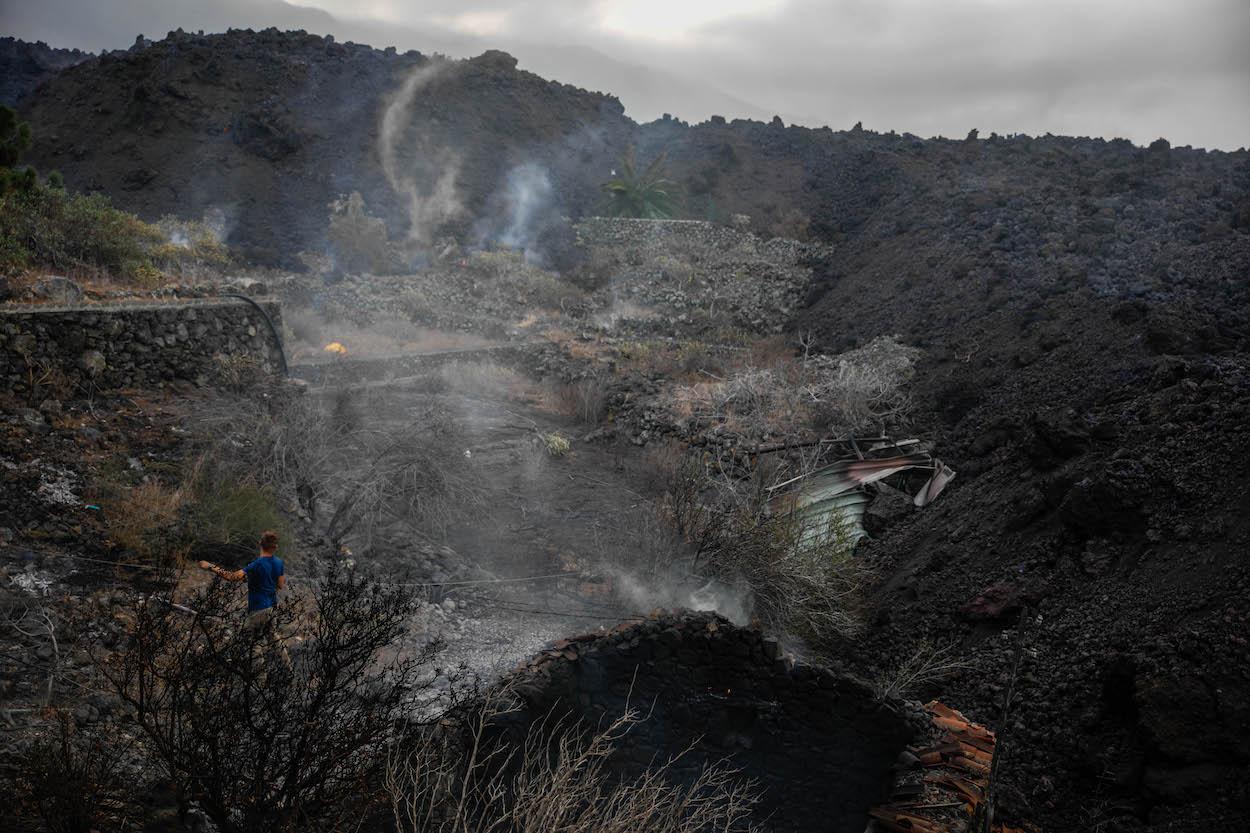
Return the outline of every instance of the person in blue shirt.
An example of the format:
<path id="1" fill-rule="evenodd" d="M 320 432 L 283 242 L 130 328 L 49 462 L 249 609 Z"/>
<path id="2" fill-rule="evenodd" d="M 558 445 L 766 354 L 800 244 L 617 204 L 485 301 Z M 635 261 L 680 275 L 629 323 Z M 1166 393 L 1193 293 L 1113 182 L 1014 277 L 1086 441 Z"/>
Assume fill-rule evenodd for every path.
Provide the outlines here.
<path id="1" fill-rule="evenodd" d="M 259 555 L 243 569 L 230 571 L 208 561 L 199 561 L 199 567 L 213 573 L 223 579 L 234 582 L 246 581 L 248 588 L 248 624 L 254 626 L 271 616 L 278 600 L 277 593 L 285 588 L 284 562 L 277 557 L 278 535 L 272 530 L 266 530 L 261 536 L 259 544 Z"/>

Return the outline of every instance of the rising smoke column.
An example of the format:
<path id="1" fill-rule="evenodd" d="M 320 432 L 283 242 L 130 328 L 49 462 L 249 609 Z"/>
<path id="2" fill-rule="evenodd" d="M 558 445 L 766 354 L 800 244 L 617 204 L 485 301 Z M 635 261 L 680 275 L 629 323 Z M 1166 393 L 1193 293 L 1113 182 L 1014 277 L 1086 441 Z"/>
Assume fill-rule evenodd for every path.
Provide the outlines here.
<path id="1" fill-rule="evenodd" d="M 509 222 L 500 237 L 500 242 L 512 248 L 533 249 L 537 241 L 540 220 L 545 219 L 552 203 L 553 189 L 546 169 L 539 164 L 531 162 L 512 169 L 509 174 L 506 183 Z"/>
<path id="2" fill-rule="evenodd" d="M 453 69 L 453 64 L 445 60 L 437 60 L 413 71 L 388 103 L 383 115 L 378 143 L 378 151 L 384 173 L 393 191 L 406 199 L 409 220 L 408 241 L 421 247 L 428 244 L 434 231 L 443 223 L 457 216 L 463 209 L 456 186 L 460 163 L 458 156 L 434 140 L 423 126 L 412 128 L 414 104 L 421 92 L 437 79 Z M 425 191 L 422 184 L 431 182 L 432 186 Z"/>
<path id="3" fill-rule="evenodd" d="M 478 247 L 499 245 L 523 251 L 527 262 L 545 266 L 545 259 L 539 249 L 539 239 L 544 229 L 560 217 L 548 169 L 540 163 L 531 161 L 513 167 L 508 173 L 502 185 L 493 196 L 493 210 L 476 222 L 474 229 Z"/>

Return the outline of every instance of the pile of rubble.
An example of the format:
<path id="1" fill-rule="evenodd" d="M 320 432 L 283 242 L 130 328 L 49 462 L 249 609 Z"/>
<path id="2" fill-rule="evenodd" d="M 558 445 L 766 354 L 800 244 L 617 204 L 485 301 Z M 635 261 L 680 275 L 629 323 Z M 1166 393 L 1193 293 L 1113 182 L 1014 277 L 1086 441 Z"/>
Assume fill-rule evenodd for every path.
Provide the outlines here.
<path id="1" fill-rule="evenodd" d="M 991 833 L 1040 833 L 1031 825 L 1014 826 L 995 822 L 990 800 L 996 742 L 996 733 L 966 719 L 961 713 L 933 700 L 924 707 L 933 719 L 923 744 L 911 746 L 900 755 L 900 765 L 889 803 L 872 809 L 869 833 L 971 833 L 976 830 Z"/>
<path id="2" fill-rule="evenodd" d="M 766 239 L 740 228 L 698 221 L 586 218 L 577 228 L 579 242 L 587 249 L 592 267 L 606 272 L 609 287 L 615 299 L 660 309 L 674 316 L 667 325 L 722 322 L 757 334 L 781 333 L 802 306 L 812 281 L 811 262 L 826 255 L 828 247 L 780 238 Z"/>

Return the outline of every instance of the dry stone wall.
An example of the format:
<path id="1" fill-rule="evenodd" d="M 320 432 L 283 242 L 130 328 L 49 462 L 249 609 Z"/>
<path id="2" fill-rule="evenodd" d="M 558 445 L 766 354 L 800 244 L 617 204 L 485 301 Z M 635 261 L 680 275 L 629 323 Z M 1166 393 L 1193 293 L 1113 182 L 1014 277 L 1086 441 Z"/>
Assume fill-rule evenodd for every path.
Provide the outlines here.
<path id="1" fill-rule="evenodd" d="M 784 655 L 780 645 L 757 630 L 738 627 L 711 613 L 674 613 L 612 631 L 556 643 L 517 672 L 512 681 L 527 707 L 521 720 L 541 720 L 554 713 L 575 716 L 591 726 L 607 725 L 631 706 L 651 716 L 628 732 L 611 763 L 616 771 L 628 776 L 693 746 L 675 767 L 681 777 L 693 778 L 705 764 L 726 760 L 760 786 L 757 818 L 766 819 L 765 830 L 812 833 L 864 830 L 869 808 L 887 796 L 896 759 L 926 720 L 898 703 L 882 700 L 862 681 L 822 668 L 799 663 Z"/>
<path id="2" fill-rule="evenodd" d="M 219 365 L 217 357 L 249 357 L 268 370 L 278 370 L 280 363 L 279 349 L 261 313 L 243 300 L 218 300 L 155 304 L 127 304 L 68 307 L 29 306 L 0 309 L 0 377 L 9 390 L 23 395 L 35 377 L 53 377 L 61 384 L 76 387 L 92 385 L 98 389 L 150 386 L 177 380 L 205 383 Z M 280 334 L 281 318 L 279 305 L 273 301 L 259 302 Z"/>

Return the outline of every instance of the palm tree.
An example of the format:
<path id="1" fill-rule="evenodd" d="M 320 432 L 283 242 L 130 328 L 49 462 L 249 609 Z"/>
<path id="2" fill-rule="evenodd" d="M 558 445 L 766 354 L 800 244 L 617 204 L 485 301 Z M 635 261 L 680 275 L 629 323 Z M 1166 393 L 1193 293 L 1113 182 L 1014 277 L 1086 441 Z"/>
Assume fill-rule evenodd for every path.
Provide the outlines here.
<path id="1" fill-rule="evenodd" d="M 678 185 L 667 177 L 664 168 L 667 153 L 661 153 L 639 174 L 635 163 L 634 152 L 631 147 L 621 160 L 619 173 L 613 171 L 613 178 L 601 185 L 606 197 L 606 212 L 609 216 L 654 219 L 666 219 L 676 214 Z"/>

